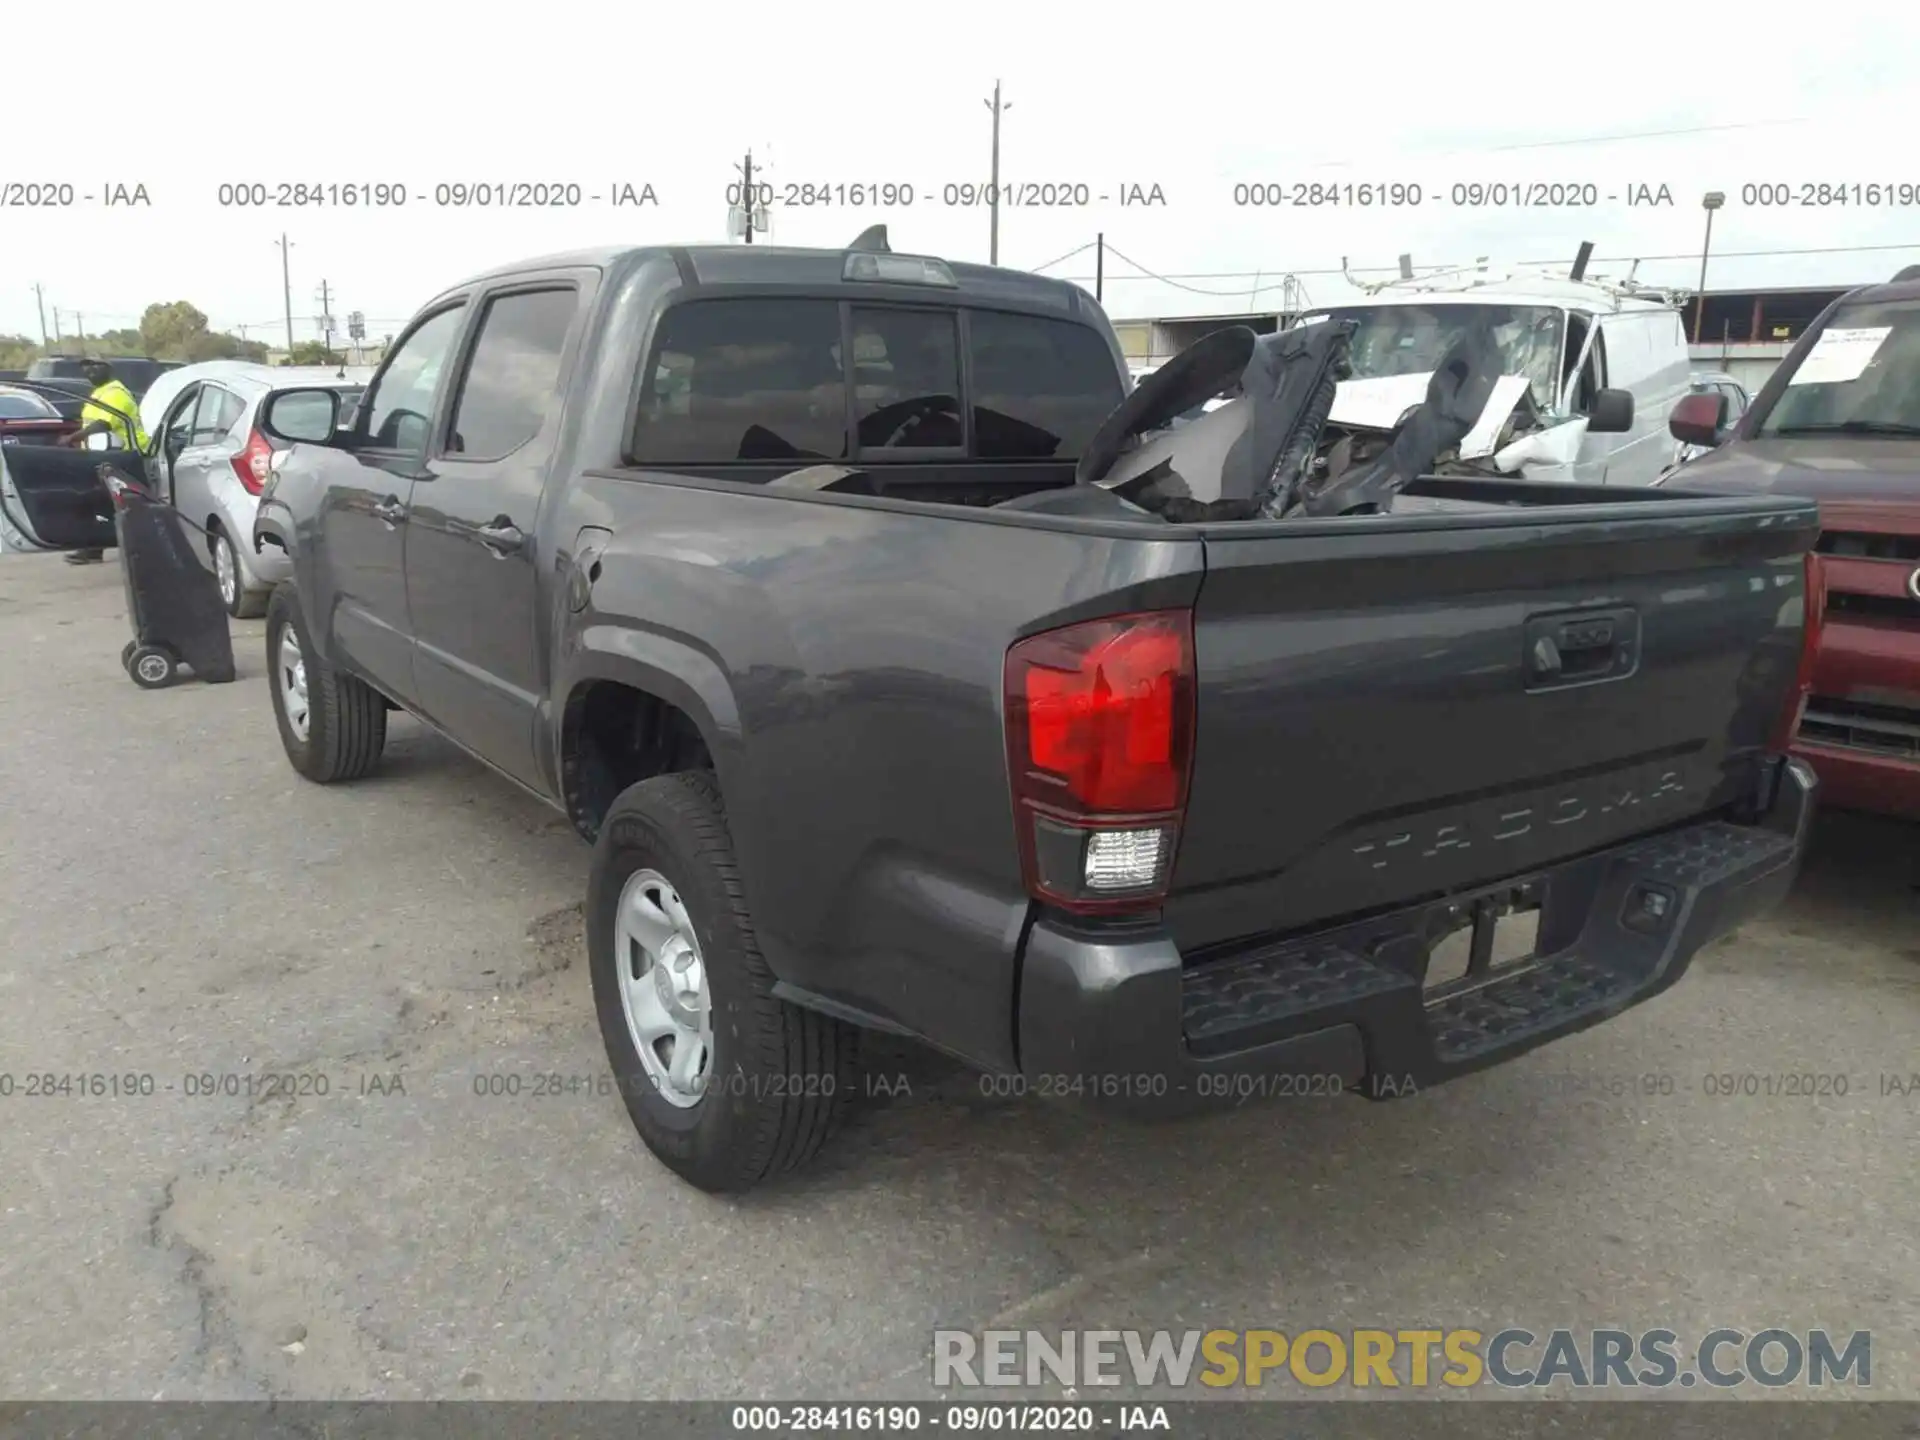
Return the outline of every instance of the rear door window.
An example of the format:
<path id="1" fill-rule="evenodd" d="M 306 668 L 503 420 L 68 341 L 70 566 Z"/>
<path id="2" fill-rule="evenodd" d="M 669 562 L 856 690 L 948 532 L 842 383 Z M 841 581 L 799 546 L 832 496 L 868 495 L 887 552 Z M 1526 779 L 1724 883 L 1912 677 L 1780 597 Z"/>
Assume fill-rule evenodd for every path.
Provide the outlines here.
<path id="1" fill-rule="evenodd" d="M 191 430 L 190 443 L 197 446 L 214 444 L 226 437 L 245 409 L 244 403 L 231 392 L 211 383 L 202 388 Z"/>
<path id="2" fill-rule="evenodd" d="M 633 457 L 642 464 L 720 463 L 747 460 L 833 460 L 847 457 L 847 402 L 842 361 L 839 303 L 830 299 L 770 299 L 695 300 L 669 309 L 661 319 L 640 402 Z"/>
<path id="3" fill-rule="evenodd" d="M 504 294 L 488 302 L 455 407 L 446 453 L 470 460 L 504 459 L 539 434 L 556 399 L 563 351 L 577 306 L 577 293 L 572 287 Z"/>
<path id="4" fill-rule="evenodd" d="M 975 310 L 969 317 L 975 454 L 984 459 L 1076 459 L 1124 394 L 1116 361 L 1099 333 L 1086 325 L 1029 316 Z"/>

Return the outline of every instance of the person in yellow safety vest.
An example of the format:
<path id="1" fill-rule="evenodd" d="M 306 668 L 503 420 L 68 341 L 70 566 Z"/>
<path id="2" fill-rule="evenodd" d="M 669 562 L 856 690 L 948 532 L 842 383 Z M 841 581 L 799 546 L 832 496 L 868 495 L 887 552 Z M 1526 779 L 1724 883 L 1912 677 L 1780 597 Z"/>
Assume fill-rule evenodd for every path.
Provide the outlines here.
<path id="1" fill-rule="evenodd" d="M 93 435 L 102 434 L 109 436 L 109 446 L 144 452 L 148 438 L 140 420 L 138 402 L 124 383 L 119 380 L 110 364 L 104 360 L 90 359 L 83 364 L 84 375 L 93 388 L 81 414 L 81 429 L 63 443 L 72 446 L 84 446 Z M 69 552 L 64 559 L 71 564 L 99 563 L 103 558 L 103 551 L 96 548 Z"/>

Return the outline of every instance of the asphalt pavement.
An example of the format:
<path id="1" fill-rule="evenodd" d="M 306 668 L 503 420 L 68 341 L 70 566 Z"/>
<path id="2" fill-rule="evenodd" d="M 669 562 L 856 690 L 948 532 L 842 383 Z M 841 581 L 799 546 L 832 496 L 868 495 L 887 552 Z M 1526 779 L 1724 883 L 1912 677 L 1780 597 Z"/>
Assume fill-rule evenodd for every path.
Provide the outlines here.
<path id="1" fill-rule="evenodd" d="M 580 949 L 587 850 L 562 820 L 406 718 L 396 718 L 383 770 L 365 783 L 322 789 L 284 763 L 268 703 L 261 622 L 235 622 L 239 682 L 138 691 L 116 663 L 127 634 L 118 564 L 73 569 L 48 556 L 7 556 L 0 569 L 0 1389 L 5 1398 L 906 1398 L 932 1395 L 928 1347 L 935 1328 L 1572 1327 L 1873 1331 L 1876 1397 L 1920 1397 L 1920 826 L 1827 815 L 1801 885 L 1783 910 L 1712 948 L 1669 995 L 1525 1059 L 1402 1102 L 1320 1099 L 1266 1104 L 1177 1126 L 1145 1126 L 993 1095 L 945 1061 L 893 1046 L 875 1059 L 884 1082 L 815 1169 L 739 1201 L 702 1196 L 650 1159 L 607 1086 Z"/>

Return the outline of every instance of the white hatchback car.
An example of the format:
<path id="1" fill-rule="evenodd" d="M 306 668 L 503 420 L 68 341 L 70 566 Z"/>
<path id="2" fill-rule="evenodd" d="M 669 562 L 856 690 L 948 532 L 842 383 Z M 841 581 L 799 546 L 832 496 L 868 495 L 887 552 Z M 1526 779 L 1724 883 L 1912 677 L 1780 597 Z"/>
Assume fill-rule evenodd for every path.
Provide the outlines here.
<path id="1" fill-rule="evenodd" d="M 342 392 L 342 417 L 350 413 L 366 383 L 367 372 L 317 367 L 276 367 L 237 361 L 215 361 L 185 366 L 163 374 L 141 400 L 141 420 L 150 438 L 147 470 L 158 494 L 207 534 L 208 558 L 230 614 L 243 618 L 261 615 L 272 587 L 291 575 L 290 560 L 282 550 L 257 548 L 251 538 L 260 492 L 271 472 L 279 447 L 255 427 L 259 403 L 271 392 L 296 387 L 325 387 Z"/>

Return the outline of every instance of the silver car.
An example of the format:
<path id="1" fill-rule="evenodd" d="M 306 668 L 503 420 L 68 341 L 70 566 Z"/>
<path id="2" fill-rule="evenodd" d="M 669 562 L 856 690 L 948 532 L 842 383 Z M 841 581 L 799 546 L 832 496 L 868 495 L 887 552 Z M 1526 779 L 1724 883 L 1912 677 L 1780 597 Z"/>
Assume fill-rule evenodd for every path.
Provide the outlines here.
<path id="1" fill-rule="evenodd" d="M 322 387 L 342 392 L 342 415 L 349 413 L 364 388 L 364 381 L 343 376 L 338 370 L 263 366 L 239 362 L 210 362 L 181 368 L 164 377 L 141 411 L 151 439 L 147 469 L 159 494 L 207 534 L 208 556 L 230 614 L 243 618 L 263 615 L 268 595 L 276 584 L 291 576 L 291 562 L 283 550 L 256 547 L 251 536 L 260 493 L 283 449 L 255 428 L 260 402 L 276 389 Z"/>

